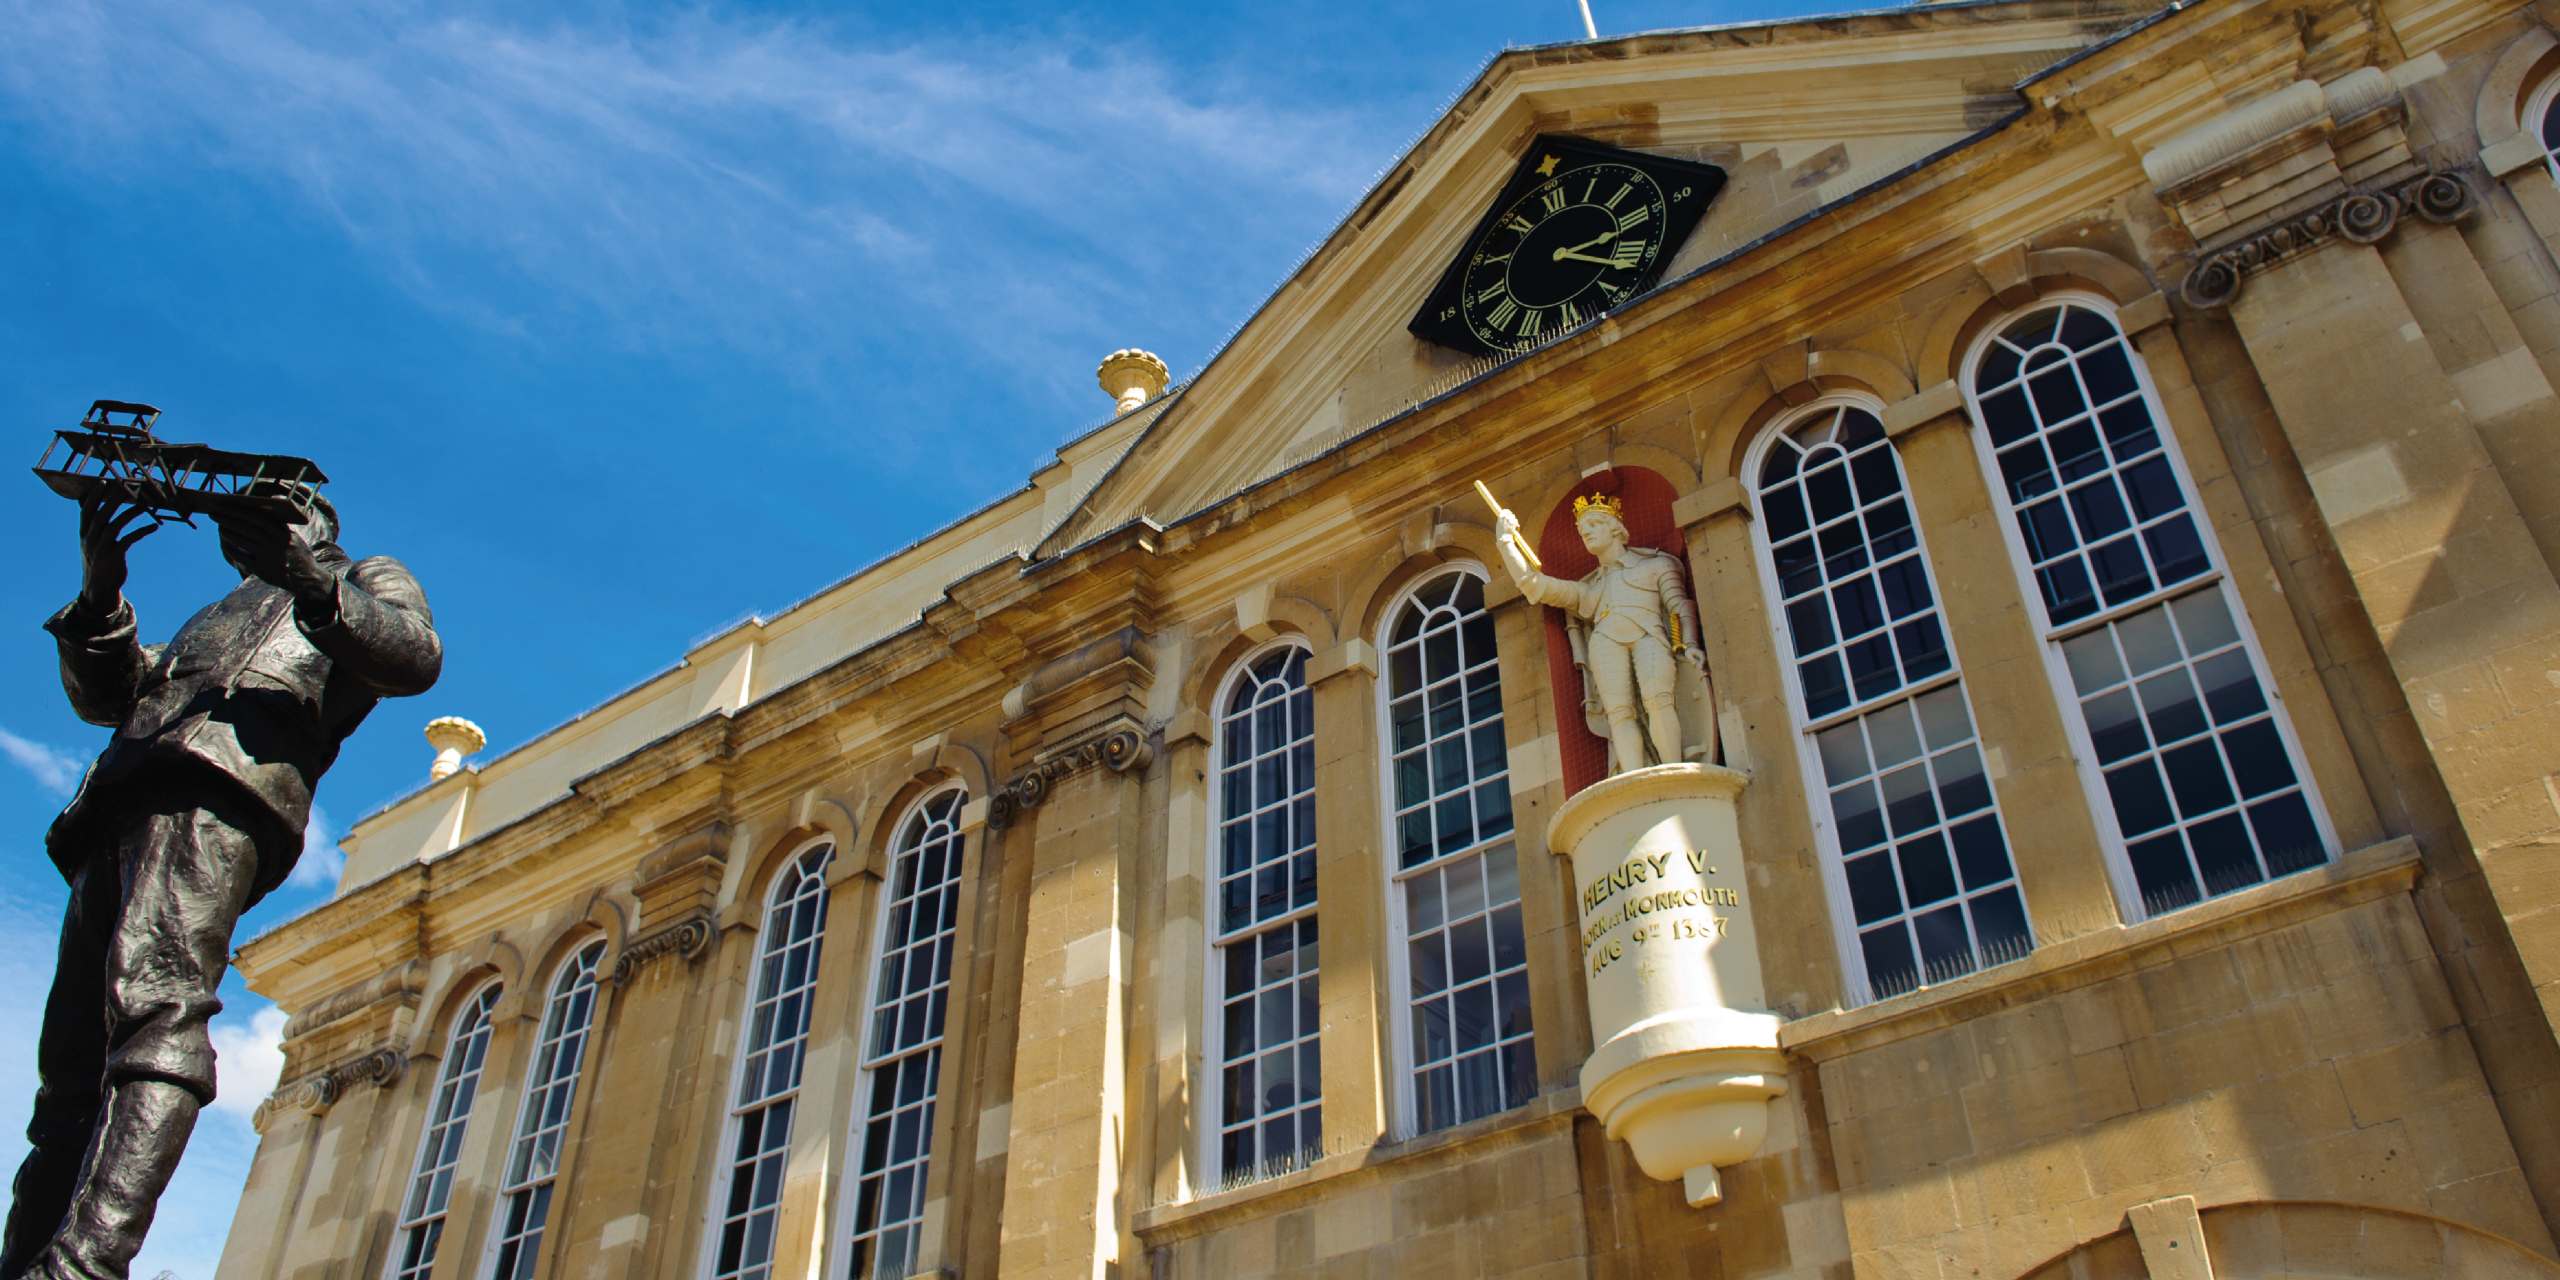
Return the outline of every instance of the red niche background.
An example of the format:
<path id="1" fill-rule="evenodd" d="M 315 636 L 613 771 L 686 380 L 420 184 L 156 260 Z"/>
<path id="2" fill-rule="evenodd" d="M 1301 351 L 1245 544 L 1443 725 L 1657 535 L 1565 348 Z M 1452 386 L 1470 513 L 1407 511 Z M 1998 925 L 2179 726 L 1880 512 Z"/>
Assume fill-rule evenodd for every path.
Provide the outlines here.
<path id="1" fill-rule="evenodd" d="M 1686 566 L 1685 540 L 1672 514 L 1677 493 L 1669 480 L 1646 468 L 1622 467 L 1598 472 L 1581 480 L 1550 511 L 1536 544 L 1547 576 L 1576 581 L 1597 567 L 1596 559 L 1584 546 L 1574 522 L 1573 500 L 1598 493 L 1618 497 L 1631 544 L 1672 553 Z M 1571 795 L 1605 778 L 1608 750 L 1606 740 L 1588 730 L 1581 708 L 1584 695 L 1582 676 L 1574 666 L 1562 609 L 1544 607 L 1548 658 L 1566 795 Z"/>

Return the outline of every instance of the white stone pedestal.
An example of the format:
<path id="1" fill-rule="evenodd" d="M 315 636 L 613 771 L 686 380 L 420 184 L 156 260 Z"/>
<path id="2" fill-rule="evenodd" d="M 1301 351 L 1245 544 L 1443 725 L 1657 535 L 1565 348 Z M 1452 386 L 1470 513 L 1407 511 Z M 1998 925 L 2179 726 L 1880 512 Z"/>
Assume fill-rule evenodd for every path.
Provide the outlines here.
<path id="1" fill-rule="evenodd" d="M 1768 1132 L 1768 1101 L 1786 1090 L 1786 1066 L 1777 1046 L 1778 1018 L 1766 1010 L 1734 805 L 1748 775 L 1713 765 L 1670 764 L 1616 775 L 1578 793 L 1558 808 L 1549 828 L 1549 846 L 1571 860 L 1596 1050 L 1582 1069 L 1583 1102 L 1652 1178 L 1683 1181 L 1689 1203 L 1700 1207 L 1721 1199 L 1717 1168 L 1748 1159 Z"/>

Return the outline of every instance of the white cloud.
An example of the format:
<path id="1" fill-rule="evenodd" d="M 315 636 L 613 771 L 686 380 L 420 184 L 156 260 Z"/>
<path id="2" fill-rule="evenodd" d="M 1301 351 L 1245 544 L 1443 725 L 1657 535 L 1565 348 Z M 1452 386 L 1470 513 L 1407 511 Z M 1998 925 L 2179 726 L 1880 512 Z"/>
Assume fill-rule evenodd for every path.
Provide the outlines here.
<path id="1" fill-rule="evenodd" d="M 680 354 L 713 335 L 745 349 L 829 352 L 852 336 L 912 327 L 920 318 L 1018 369 L 1072 351 L 1081 374 L 1094 327 L 1187 305 L 1206 310 L 1183 320 L 1218 331 L 1260 298 L 1268 265 L 1209 290 L 1201 284 L 1293 256 L 1363 188 L 1393 140 L 1341 108 L 1255 99 L 1228 86 L 1190 90 L 1159 60 L 1064 30 L 868 45 L 826 22 L 733 17 L 696 9 L 653 23 L 586 28 L 448 16 L 431 7 L 109 0 L 0 0 L 0 109 L 40 125 L 34 137 L 58 161 L 118 182 L 131 172 L 224 171 L 288 191 L 426 303 L 482 328 L 534 339 L 564 318 L 522 309 L 571 305 L 630 344 Z M 489 296 L 487 278 L 453 268 L 466 260 L 539 285 L 544 301 Z"/>
<path id="2" fill-rule="evenodd" d="M 332 825 L 323 809 L 315 804 L 306 827 L 302 852 L 286 883 L 292 887 L 309 889 L 314 888 L 334 890 L 345 864 L 344 855 L 337 846 L 337 840 L 343 833 Z"/>
<path id="3" fill-rule="evenodd" d="M 40 786 L 57 795 L 68 796 L 81 776 L 84 766 L 78 757 L 62 749 L 21 737 L 0 727 L 0 753 L 31 775 Z"/>
<path id="4" fill-rule="evenodd" d="M 217 1096 L 210 1109 L 246 1121 L 256 1106 L 273 1092 L 285 1061 L 281 1048 L 287 1016 L 270 1002 L 250 1015 L 246 1026 L 217 1023 L 210 1028 L 217 1055 Z"/>

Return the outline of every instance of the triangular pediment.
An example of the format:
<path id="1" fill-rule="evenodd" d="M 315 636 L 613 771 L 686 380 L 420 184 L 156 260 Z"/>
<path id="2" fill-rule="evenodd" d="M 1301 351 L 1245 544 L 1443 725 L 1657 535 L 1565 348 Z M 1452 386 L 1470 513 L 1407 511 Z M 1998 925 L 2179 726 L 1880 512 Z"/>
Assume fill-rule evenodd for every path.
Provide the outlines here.
<path id="1" fill-rule="evenodd" d="M 2027 76 L 2091 45 L 2114 23 L 2094 23 L 2085 8 L 2028 2 L 1910 9 L 1746 27 L 1691 30 L 1511 51 L 1498 56 L 1191 384 L 1043 548 L 1045 553 L 1139 517 L 1167 524 L 1306 459 L 1461 379 L 1484 359 L 1415 338 L 1405 327 L 1540 134 L 1555 134 L 1724 168 L 1729 182 L 1659 276 L 1673 282 L 1975 135 L 2023 106 L 2015 86 Z"/>

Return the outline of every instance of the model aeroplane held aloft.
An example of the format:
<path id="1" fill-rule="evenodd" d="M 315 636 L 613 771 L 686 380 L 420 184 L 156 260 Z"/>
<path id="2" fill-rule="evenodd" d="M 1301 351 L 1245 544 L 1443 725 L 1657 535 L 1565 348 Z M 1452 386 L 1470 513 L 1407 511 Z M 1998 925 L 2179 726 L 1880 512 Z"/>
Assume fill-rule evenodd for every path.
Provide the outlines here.
<path id="1" fill-rule="evenodd" d="M 75 429 L 59 430 L 33 471 L 58 494 L 80 501 L 101 494 L 145 508 L 155 520 L 194 524 L 194 514 L 218 518 L 229 512 L 264 511 L 296 521 L 309 510 L 327 476 L 310 459 L 233 452 L 198 443 L 164 443 L 152 431 L 161 410 L 149 405 L 102 399 L 95 401 Z"/>

